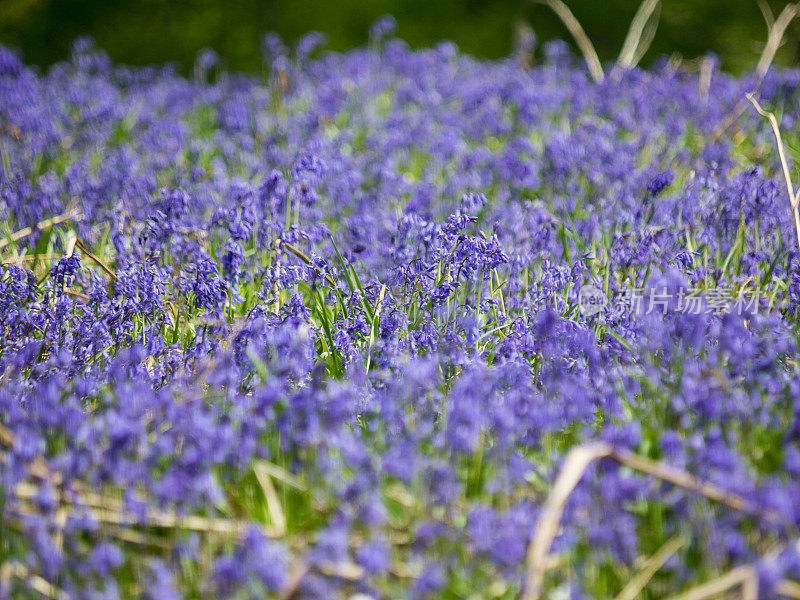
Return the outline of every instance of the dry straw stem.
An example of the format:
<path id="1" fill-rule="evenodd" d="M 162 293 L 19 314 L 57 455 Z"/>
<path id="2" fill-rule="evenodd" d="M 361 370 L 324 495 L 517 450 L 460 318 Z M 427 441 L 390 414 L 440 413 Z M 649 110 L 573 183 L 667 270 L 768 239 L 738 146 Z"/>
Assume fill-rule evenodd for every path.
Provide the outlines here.
<path id="1" fill-rule="evenodd" d="M 296 592 L 303 578 L 308 573 L 309 569 L 307 565 L 301 561 L 293 563 L 290 567 L 285 583 L 277 597 L 281 600 L 290 600 Z"/>
<path id="2" fill-rule="evenodd" d="M 33 226 L 26 227 L 10 234 L 9 236 L 0 240 L 0 251 L 11 243 L 18 241 L 30 235 L 35 231 L 41 231 L 60 223 L 73 219 L 77 221 L 80 217 L 71 211 L 49 218 L 39 222 Z"/>
<path id="3" fill-rule="evenodd" d="M 756 569 L 751 565 L 746 565 L 734 569 L 716 578 L 695 587 L 677 596 L 673 596 L 667 600 L 704 600 L 715 597 L 728 591 L 735 587 L 741 587 L 741 600 L 756 600 L 758 595 L 758 582 Z"/>
<path id="4" fill-rule="evenodd" d="M 287 521 L 282 506 L 281 502 L 274 485 L 270 473 L 257 464 L 254 468 L 255 475 L 260 486 L 264 494 L 271 520 L 277 536 L 282 537 L 286 534 L 287 528 Z"/>
<path id="5" fill-rule="evenodd" d="M 307 265 L 311 265 L 311 260 L 300 250 L 288 243 L 279 240 L 278 245 L 279 248 L 284 248 L 307 264 Z M 327 274 L 322 273 L 320 269 L 315 267 L 318 273 L 323 275 L 325 279 L 332 287 L 336 288 L 337 286 L 335 281 Z"/>
<path id="6" fill-rule="evenodd" d="M 30 573 L 27 567 L 21 563 L 16 561 L 10 561 L 0 565 L 0 584 L 6 583 L 15 578 L 25 581 L 31 589 L 46 598 L 57 600 L 69 600 L 70 595 L 38 575 Z"/>
<path id="7" fill-rule="evenodd" d="M 715 597 L 736 587 L 741 586 L 740 598 L 744 600 L 758 600 L 758 577 L 756 565 L 752 563 L 735 568 L 712 580 L 694 587 L 678 595 L 670 597 L 666 600 L 704 600 Z M 800 584 L 784 578 L 778 584 L 775 591 L 778 596 L 800 599 Z M 773 560 L 785 549 L 786 545 L 780 545 L 762 557 L 765 560 Z M 800 552 L 800 539 L 795 539 L 791 544 L 796 552 Z"/>
<path id="8" fill-rule="evenodd" d="M 769 27 L 768 39 L 758 61 L 755 76 L 754 93 L 759 90 L 766 74 L 771 66 L 776 53 L 782 42 L 786 29 L 800 9 L 799 4 L 787 4 L 778 17 Z M 708 143 L 713 143 L 717 141 L 739 120 L 747 105 L 747 101 L 742 99 L 725 116 L 711 134 Z"/>
<path id="9" fill-rule="evenodd" d="M 264 473 L 289 486 L 301 491 L 307 491 L 307 486 L 301 478 L 289 472 L 284 468 L 265 460 L 259 460 L 255 462 L 255 467 Z"/>
<path id="10" fill-rule="evenodd" d="M 553 10 L 563 23 L 575 41 L 582 53 L 591 75 L 596 82 L 602 82 L 605 77 L 602 66 L 596 51 L 591 41 L 586 34 L 579 22 L 567 6 L 562 0 L 534 0 L 545 4 Z"/>
<path id="11" fill-rule="evenodd" d="M 613 449 L 609 444 L 598 443 L 577 446 L 570 450 L 561 469 L 536 525 L 535 533 L 530 542 L 527 555 L 527 575 L 521 600 L 537 600 L 540 596 L 551 546 L 557 534 L 566 503 L 571 493 L 580 481 L 589 465 L 598 459 L 610 456 Z"/>
<path id="12" fill-rule="evenodd" d="M 350 582 L 357 582 L 362 580 L 365 575 L 365 571 L 361 566 L 354 563 L 344 562 L 326 562 L 314 566 L 313 570 L 325 576 L 339 579 Z M 303 578 L 312 570 L 311 566 L 302 561 L 297 561 L 290 568 L 286 583 L 278 596 L 281 600 L 288 600 L 295 595 Z"/>
<path id="13" fill-rule="evenodd" d="M 614 460 L 636 471 L 645 473 L 672 484 L 695 492 L 705 497 L 738 511 L 773 519 L 779 517 L 775 513 L 762 511 L 754 504 L 742 496 L 728 491 L 715 484 L 698 478 L 686 471 L 671 466 L 665 463 L 640 456 L 623 449 L 612 449 L 610 455 Z"/>
<path id="14" fill-rule="evenodd" d="M 781 581 L 776 588 L 777 594 L 788 598 L 800 599 L 800 583 L 795 582 L 787 580 Z"/>
<path id="15" fill-rule="evenodd" d="M 653 39 L 658 19 L 658 14 L 651 20 L 656 11 L 660 6 L 660 0 L 643 0 L 638 9 L 632 21 L 620 52 L 617 62 L 621 67 L 628 68 L 635 66 L 645 53 Z"/>
<path id="16" fill-rule="evenodd" d="M 657 28 L 661 4 L 660 0 L 643 0 L 633 18 L 618 58 L 617 63 L 624 68 L 634 67 L 643 57 L 653 40 Z M 548 5 L 556 14 L 564 24 L 580 49 L 591 75 L 596 82 L 603 82 L 605 74 L 594 46 L 577 19 L 562 0 L 534 0 Z"/>
<path id="17" fill-rule="evenodd" d="M 638 572 L 633 576 L 620 593 L 616 596 L 615 600 L 635 600 L 639 594 L 646 586 L 658 570 L 685 544 L 685 540 L 680 536 L 675 536 L 664 543 L 658 551 L 646 560 Z"/>
<path id="18" fill-rule="evenodd" d="M 757 4 L 763 16 L 767 26 L 768 30 L 771 29 L 775 21 L 775 18 L 771 8 L 768 3 L 764 0 L 757 0 Z"/>
<path id="19" fill-rule="evenodd" d="M 767 41 L 758 62 L 755 73 L 757 81 L 762 81 L 774 59 L 776 52 L 780 48 L 786 29 L 793 19 L 798 15 L 798 4 L 787 4 L 769 28 L 769 32 Z"/>
<path id="20" fill-rule="evenodd" d="M 713 73 L 713 59 L 709 56 L 705 56 L 702 60 L 700 64 L 698 84 L 698 90 L 703 104 L 705 107 L 708 103 L 711 81 Z"/>
<path id="21" fill-rule="evenodd" d="M 105 272 L 116 281 L 119 281 L 119 279 L 115 272 L 109 267 L 105 264 L 95 255 L 82 243 L 80 239 L 76 239 L 75 244 L 86 256 L 94 262 Z"/>
<path id="22" fill-rule="evenodd" d="M 75 492 L 77 503 L 73 504 L 64 494 L 60 494 L 59 500 L 65 506 L 79 511 L 84 509 L 92 519 L 100 523 L 122 526 L 140 526 L 169 529 L 180 529 L 202 533 L 239 536 L 253 523 L 233 519 L 205 517 L 194 515 L 180 515 L 170 511 L 162 510 L 147 505 L 142 516 L 126 510 L 119 499 L 85 491 Z M 14 495 L 21 500 L 34 501 L 38 493 L 38 487 L 25 482 L 16 485 Z M 262 526 L 263 533 L 269 537 L 279 537 L 279 532 L 274 529 Z"/>
<path id="23" fill-rule="evenodd" d="M 660 2 L 657 7 L 654 15 L 647 23 L 633 59 L 633 63 L 632 66 L 638 65 L 650 47 L 655 37 L 660 18 L 661 6 Z"/>
<path id="24" fill-rule="evenodd" d="M 143 526 L 170 529 L 183 529 L 203 533 L 239 536 L 253 523 L 223 518 L 213 518 L 194 515 L 179 515 L 173 512 L 158 509 L 150 505 L 146 506 L 143 517 L 125 510 L 123 503 L 118 499 L 82 490 L 76 484 L 74 493 L 77 503 L 73 504 L 72 500 L 63 493 L 59 493 L 59 500 L 64 506 L 79 510 L 86 510 L 91 517 L 101 523 L 123 526 Z M 51 470 L 42 457 L 38 457 L 27 465 L 28 472 L 40 481 L 46 481 L 56 487 L 61 486 L 62 478 L 60 473 Z M 23 482 L 16 486 L 14 493 L 17 498 L 29 501 L 34 500 L 38 492 L 38 486 Z M 5 426 L 0 423 L 0 448 L 12 449 L 16 439 L 15 434 Z M 269 537 L 278 537 L 280 532 L 262 525 L 263 533 Z"/>
<path id="25" fill-rule="evenodd" d="M 772 129 L 775 136 L 780 160 L 787 188 L 788 195 L 795 226 L 798 248 L 800 250 L 800 214 L 798 208 L 800 204 L 800 190 L 794 191 L 791 175 L 786 158 L 784 147 L 778 123 L 776 118 L 772 112 L 766 111 L 762 108 L 752 92 L 747 94 L 747 98 L 761 115 L 769 120 Z"/>
<path id="26" fill-rule="evenodd" d="M 672 484 L 692 491 L 739 511 L 774 518 L 775 514 L 762 512 L 744 497 L 727 491 L 713 483 L 702 480 L 685 471 L 670 466 L 664 463 L 636 455 L 629 451 L 615 448 L 603 441 L 575 446 L 568 454 L 537 522 L 534 534 L 529 544 L 527 556 L 527 575 L 521 600 L 536 600 L 540 598 L 545 574 L 548 569 L 548 560 L 551 547 L 560 527 L 560 521 L 570 495 L 592 463 L 602 458 L 610 458 L 633 470 L 645 473 Z"/>
<path id="27" fill-rule="evenodd" d="M 30 462 L 26 467 L 29 473 L 35 478 L 41 481 L 47 480 L 52 484 L 57 486 L 61 484 L 61 478 L 59 474 L 51 471 L 43 458 L 37 457 Z M 0 451 L 4 449 L 12 450 L 17 436 L 7 427 L 0 423 Z"/>
<path id="28" fill-rule="evenodd" d="M 67 294 L 71 296 L 85 300 L 89 300 L 89 296 L 87 294 L 74 290 L 66 288 L 65 287 L 64 292 Z"/>
<path id="29" fill-rule="evenodd" d="M 2 261 L 3 264 L 20 264 L 26 262 L 30 262 L 42 260 L 54 260 L 59 258 L 62 256 L 59 254 L 25 254 L 14 258 L 8 259 Z"/>

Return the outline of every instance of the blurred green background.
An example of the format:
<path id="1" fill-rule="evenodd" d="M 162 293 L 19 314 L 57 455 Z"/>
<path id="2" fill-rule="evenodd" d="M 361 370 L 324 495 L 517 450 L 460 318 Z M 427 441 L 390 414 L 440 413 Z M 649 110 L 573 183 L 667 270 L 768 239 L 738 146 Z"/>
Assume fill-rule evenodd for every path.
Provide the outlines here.
<path id="1" fill-rule="evenodd" d="M 515 24 L 523 20 L 532 27 L 540 41 L 556 37 L 571 41 L 564 27 L 546 6 L 523 0 L 0 0 L 0 43 L 21 48 L 27 62 L 45 66 L 66 57 L 73 38 L 90 33 L 115 61 L 132 64 L 175 62 L 187 73 L 199 48 L 212 47 L 222 55 L 230 68 L 255 71 L 261 67 L 260 40 L 265 31 L 276 31 L 290 44 L 310 29 L 327 33 L 329 49 L 341 50 L 366 43 L 369 25 L 378 17 L 389 12 L 399 21 L 398 35 L 414 46 L 428 46 L 442 39 L 452 40 L 464 51 L 480 57 L 500 57 L 511 53 Z M 657 56 L 677 52 L 689 60 L 710 51 L 719 55 L 723 68 L 736 72 L 753 67 L 768 32 L 761 12 L 767 4 L 776 16 L 786 0 L 761 0 L 761 9 L 755 0 L 663 0 L 659 28 L 645 64 Z M 615 59 L 640 0 L 566 0 L 594 43 L 603 61 Z M 785 65 L 798 62 L 798 26 L 793 23 L 776 61 Z"/>

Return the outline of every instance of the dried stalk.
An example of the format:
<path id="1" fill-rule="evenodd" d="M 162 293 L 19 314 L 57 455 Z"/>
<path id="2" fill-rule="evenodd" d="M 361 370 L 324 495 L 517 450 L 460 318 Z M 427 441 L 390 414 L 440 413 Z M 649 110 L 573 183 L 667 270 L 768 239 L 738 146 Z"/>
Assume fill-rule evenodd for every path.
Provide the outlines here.
<path id="1" fill-rule="evenodd" d="M 787 4 L 769 29 L 768 38 L 755 70 L 757 81 L 762 81 L 774 59 L 776 53 L 782 43 L 785 32 L 788 26 L 798 13 L 798 4 Z"/>
<path id="2" fill-rule="evenodd" d="M 756 0 L 759 8 L 761 12 L 767 26 L 768 31 L 772 28 L 775 22 L 775 18 L 771 8 L 768 3 L 764 0 Z"/>
<path id="3" fill-rule="evenodd" d="M 798 13 L 798 4 L 790 4 L 784 7 L 777 20 L 773 22 L 769 29 L 768 39 L 758 61 L 755 73 L 754 93 L 759 90 L 767 73 L 782 42 L 785 31 L 791 21 Z M 709 144 L 716 142 L 737 122 L 746 109 L 747 101 L 742 99 L 723 117 L 718 126 L 714 129 L 709 137 Z"/>
<path id="4" fill-rule="evenodd" d="M 776 118 L 772 112 L 766 111 L 762 108 L 755 97 L 754 93 L 747 94 L 747 98 L 761 115 L 769 120 L 771 126 L 776 140 L 780 160 L 786 185 L 795 226 L 798 248 L 800 251 L 800 211 L 797 209 L 800 204 L 800 190 L 795 192 L 792 181 L 790 172 L 787 161 L 778 123 Z"/>
<path id="5" fill-rule="evenodd" d="M 259 484 L 263 491 L 272 523 L 275 530 L 275 534 L 279 537 L 285 536 L 287 529 L 287 520 L 279 497 L 272 481 L 272 476 L 257 464 L 254 468 L 255 475 Z"/>
<path id="6" fill-rule="evenodd" d="M 311 265 L 311 261 L 303 252 L 292 245 L 286 242 L 279 241 L 278 247 L 286 249 L 308 265 Z M 323 275 L 324 279 L 333 287 L 337 287 L 336 283 L 329 275 L 322 272 L 319 268 L 315 267 L 315 268 L 319 274 Z"/>
<path id="7" fill-rule="evenodd" d="M 3 264 L 19 264 L 25 262 L 30 262 L 40 260 L 52 260 L 60 258 L 62 256 L 59 254 L 28 254 L 20 256 L 14 258 L 3 260 Z"/>
<path id="8" fill-rule="evenodd" d="M 656 8 L 654 16 L 648 21 L 643 33 L 640 43 L 637 48 L 636 53 L 633 58 L 633 66 L 638 65 L 650 47 L 654 39 L 659 23 L 662 5 L 660 3 Z"/>
<path id="9" fill-rule="evenodd" d="M 535 533 L 529 544 L 527 556 L 527 575 L 521 600 L 537 600 L 540 596 L 545 575 L 551 546 L 558 532 L 562 515 L 568 498 L 583 476 L 587 468 L 597 459 L 610 456 L 613 450 L 609 444 L 598 443 L 577 446 L 570 450 L 561 469 L 536 525 Z"/>
<path id="10" fill-rule="evenodd" d="M 123 504 L 119 499 L 85 491 L 75 492 L 76 503 L 61 493 L 59 500 L 62 505 L 79 510 L 85 510 L 97 522 L 121 526 L 141 526 L 170 529 L 182 529 L 202 533 L 221 534 L 239 536 L 253 523 L 230 519 L 205 517 L 193 515 L 179 515 L 173 512 L 158 509 L 152 506 L 146 506 L 143 517 L 125 509 Z M 14 490 L 14 496 L 22 500 L 34 501 L 38 493 L 38 487 L 22 481 Z M 264 533 L 269 537 L 279 537 L 275 530 L 264 527 Z"/>
<path id="11" fill-rule="evenodd" d="M 745 565 L 734 569 L 712 580 L 692 588 L 676 596 L 671 597 L 667 600 L 706 600 L 728 591 L 737 586 L 741 586 L 743 600 L 755 600 L 757 592 L 757 574 L 755 568 L 751 565 Z"/>
<path id="12" fill-rule="evenodd" d="M 18 241 L 30 235 L 35 231 L 40 231 L 48 228 L 52 226 L 72 219 L 79 220 L 79 216 L 71 211 L 43 220 L 32 226 L 26 227 L 11 234 L 7 237 L 0 240 L 0 251 L 11 243 Z"/>
<path id="13" fill-rule="evenodd" d="M 30 573 L 29 569 L 21 563 L 16 561 L 10 561 L 0 565 L 0 583 L 9 581 L 13 578 L 24 580 L 30 588 L 42 596 L 54 600 L 69 600 L 71 596 L 63 590 L 55 586 L 40 576 L 35 574 Z"/>
<path id="14" fill-rule="evenodd" d="M 602 66 L 596 51 L 591 41 L 578 21 L 570 10 L 562 0 L 537 0 L 547 5 L 553 10 L 563 23 L 572 36 L 583 55 L 585 61 L 592 77 L 598 83 L 603 81 L 605 77 Z"/>
<path id="15" fill-rule="evenodd" d="M 660 0 L 643 0 L 638 9 L 632 21 L 616 63 L 625 68 L 629 68 L 635 66 L 638 62 L 637 57 L 638 55 L 639 61 L 652 41 L 652 35 L 648 36 L 649 40 L 643 37 L 648 24 L 651 20 L 651 18 L 660 4 Z M 643 50 L 639 51 L 640 46 Z M 643 39 L 646 39 L 643 45 Z M 654 36 L 654 29 L 652 33 Z"/>
<path id="16" fill-rule="evenodd" d="M 738 511 L 773 519 L 777 517 L 775 513 L 762 511 L 755 505 L 743 496 L 728 491 L 715 484 L 698 478 L 688 472 L 671 466 L 665 463 L 649 459 L 635 454 L 627 450 L 619 449 L 613 449 L 610 454 L 611 458 L 624 465 L 634 470 L 648 474 L 682 488 L 696 492 L 705 497 Z"/>
<path id="17" fill-rule="evenodd" d="M 800 584 L 796 582 L 788 580 L 784 580 L 780 582 L 776 588 L 776 593 L 779 595 L 794 599 L 800 600 Z"/>
<path id="18" fill-rule="evenodd" d="M 143 517 L 126 510 L 120 500 L 83 490 L 77 485 L 74 492 L 75 502 L 63 492 L 59 492 L 59 501 L 63 506 L 86 510 L 92 518 L 101 523 L 123 526 L 144 526 L 171 529 L 183 529 L 197 532 L 240 536 L 253 523 L 229 519 L 204 517 L 193 515 L 179 515 L 175 513 L 158 509 L 152 506 L 147 506 Z M 62 480 L 60 473 L 51 470 L 43 458 L 39 457 L 27 465 L 27 471 L 38 480 L 47 482 L 55 487 L 60 487 Z M 31 501 L 35 499 L 38 493 L 38 486 L 22 481 L 14 488 L 14 495 L 21 500 Z M 16 438 L 15 433 L 0 423 L 0 447 L 13 448 Z M 279 533 L 272 529 L 264 527 L 264 533 L 269 537 L 277 537 Z"/>
<path id="19" fill-rule="evenodd" d="M 527 574 L 521 600 L 536 600 L 540 598 L 552 543 L 558 532 L 563 512 L 570 495 L 592 463 L 602 458 L 610 458 L 627 467 L 689 490 L 741 512 L 772 518 L 777 517 L 775 513 L 762 511 L 745 498 L 737 494 L 729 492 L 710 482 L 698 478 L 685 471 L 670 466 L 665 463 L 638 456 L 627 450 L 618 449 L 604 442 L 595 442 L 574 447 L 568 454 L 542 511 L 528 547 L 527 560 Z"/>
<path id="20" fill-rule="evenodd" d="M 641 568 L 616 597 L 615 600 L 635 600 L 639 594 L 646 586 L 658 570 L 685 544 L 685 540 L 679 536 L 675 536 L 664 543 L 658 551 L 645 561 Z"/>
<path id="21" fill-rule="evenodd" d="M 119 281 L 119 278 L 113 270 L 105 264 L 95 255 L 82 243 L 80 239 L 76 239 L 75 244 L 84 254 L 96 264 L 105 272 L 116 281 Z"/>

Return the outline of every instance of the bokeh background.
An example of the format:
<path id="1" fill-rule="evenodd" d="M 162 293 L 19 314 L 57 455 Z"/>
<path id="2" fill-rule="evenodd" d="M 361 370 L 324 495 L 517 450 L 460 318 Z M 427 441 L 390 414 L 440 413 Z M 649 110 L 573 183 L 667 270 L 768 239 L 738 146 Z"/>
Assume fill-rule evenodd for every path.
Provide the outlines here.
<path id="1" fill-rule="evenodd" d="M 468 53 L 482 57 L 500 57 L 510 54 L 516 23 L 527 21 L 540 41 L 557 37 L 569 40 L 567 32 L 548 7 L 526 0 L 0 0 L 0 43 L 22 49 L 26 62 L 44 66 L 65 58 L 75 37 L 88 34 L 118 62 L 132 64 L 175 62 L 187 73 L 199 49 L 213 46 L 232 69 L 253 71 L 261 68 L 260 39 L 265 31 L 277 31 L 289 44 L 312 29 L 326 33 L 329 49 L 342 50 L 366 43 L 369 25 L 382 14 L 391 14 L 399 21 L 398 35 L 414 46 L 426 46 L 448 38 Z M 768 32 L 762 12 L 767 7 L 777 16 L 786 0 L 749 0 L 663 0 L 658 32 L 644 64 L 661 55 L 677 52 L 688 60 L 711 51 L 718 55 L 724 69 L 738 73 L 753 66 Z M 594 43 L 602 60 L 615 59 L 640 0 L 566 0 Z M 792 24 L 776 62 L 790 65 L 798 61 L 799 28 Z"/>

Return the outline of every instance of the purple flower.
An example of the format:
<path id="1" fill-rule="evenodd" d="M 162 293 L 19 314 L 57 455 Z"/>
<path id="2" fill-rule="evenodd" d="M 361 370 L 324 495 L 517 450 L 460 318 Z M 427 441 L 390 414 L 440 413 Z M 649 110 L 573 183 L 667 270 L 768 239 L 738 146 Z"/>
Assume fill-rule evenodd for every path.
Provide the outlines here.
<path id="1" fill-rule="evenodd" d="M 673 182 L 674 175 L 673 175 L 672 171 L 664 171 L 659 173 L 647 183 L 647 189 L 651 196 L 658 196 L 667 187 Z"/>

